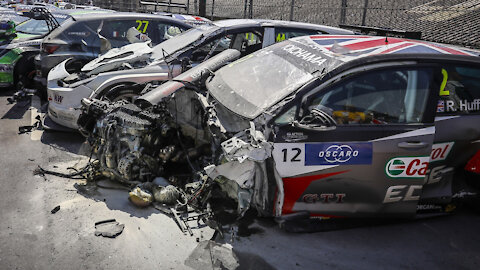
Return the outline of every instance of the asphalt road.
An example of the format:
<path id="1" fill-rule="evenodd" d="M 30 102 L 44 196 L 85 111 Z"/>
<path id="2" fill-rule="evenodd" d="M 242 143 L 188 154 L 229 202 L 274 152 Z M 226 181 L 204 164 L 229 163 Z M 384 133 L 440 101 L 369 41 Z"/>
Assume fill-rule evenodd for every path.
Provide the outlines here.
<path id="1" fill-rule="evenodd" d="M 138 209 L 128 201 L 127 191 L 85 186 L 83 180 L 72 180 L 49 176 L 34 176 L 33 171 L 39 166 L 65 172 L 67 167 L 81 167 L 88 157 L 89 150 L 80 135 L 73 133 L 62 133 L 37 131 L 18 135 L 19 126 L 30 125 L 36 112 L 27 101 L 11 105 L 5 100 L 12 92 L 1 91 L 0 96 L 0 184 L 0 269 L 192 269 L 211 269 L 205 258 L 186 260 L 201 241 L 212 238 L 213 230 L 206 228 L 194 230 L 194 236 L 184 235 L 172 219 L 152 208 Z M 236 237 L 214 238 L 220 244 L 229 243 L 222 247 L 232 247 L 241 269 L 457 269 L 480 269 L 480 215 L 465 208 L 452 216 L 413 221 L 405 223 L 304 234 L 294 234 L 283 231 L 270 219 L 258 219 L 250 226 L 252 234 L 247 237 Z M 123 233 L 113 239 L 93 235 L 95 222 L 112 218 L 126 225 Z M 215 256 L 223 257 L 221 249 L 209 249 L 207 260 L 213 260 Z M 50 211 L 60 205 L 60 210 L 53 215 Z"/>

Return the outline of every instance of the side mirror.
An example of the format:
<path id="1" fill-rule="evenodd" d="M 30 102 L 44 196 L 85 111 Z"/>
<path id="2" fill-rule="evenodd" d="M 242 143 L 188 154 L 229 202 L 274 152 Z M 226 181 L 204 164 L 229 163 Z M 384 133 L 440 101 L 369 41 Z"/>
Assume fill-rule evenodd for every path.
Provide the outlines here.
<path id="1" fill-rule="evenodd" d="M 302 129 L 320 131 L 327 131 L 336 129 L 337 123 L 332 116 L 333 114 L 331 109 L 325 106 L 319 105 L 308 112 L 300 121 L 295 121 L 291 123 L 295 126 Z"/>

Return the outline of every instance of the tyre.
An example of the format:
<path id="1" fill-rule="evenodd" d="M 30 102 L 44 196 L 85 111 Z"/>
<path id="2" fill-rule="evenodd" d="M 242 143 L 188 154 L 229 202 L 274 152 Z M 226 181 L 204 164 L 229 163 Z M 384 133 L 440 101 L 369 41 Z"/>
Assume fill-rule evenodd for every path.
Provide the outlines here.
<path id="1" fill-rule="evenodd" d="M 134 102 L 139 95 L 140 93 L 143 89 L 143 87 L 136 87 L 132 85 L 128 84 L 121 84 L 113 87 L 107 91 L 104 95 L 97 97 L 98 98 L 112 102 L 115 102 L 121 100 L 126 100 L 130 102 Z"/>

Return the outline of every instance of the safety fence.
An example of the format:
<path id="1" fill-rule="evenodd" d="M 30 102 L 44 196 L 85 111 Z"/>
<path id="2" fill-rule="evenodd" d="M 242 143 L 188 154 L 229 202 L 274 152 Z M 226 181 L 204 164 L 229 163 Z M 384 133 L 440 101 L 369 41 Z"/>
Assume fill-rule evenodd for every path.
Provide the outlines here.
<path id="1" fill-rule="evenodd" d="M 96 6 L 122 11 L 157 12 L 161 11 L 179 13 L 184 13 L 203 16 L 213 19 L 234 18 L 261 18 L 289 20 L 337 26 L 342 25 L 359 25 L 409 31 L 421 32 L 421 38 L 425 40 L 480 48 L 480 0 L 361 0 L 208 0 L 93 0 Z"/>

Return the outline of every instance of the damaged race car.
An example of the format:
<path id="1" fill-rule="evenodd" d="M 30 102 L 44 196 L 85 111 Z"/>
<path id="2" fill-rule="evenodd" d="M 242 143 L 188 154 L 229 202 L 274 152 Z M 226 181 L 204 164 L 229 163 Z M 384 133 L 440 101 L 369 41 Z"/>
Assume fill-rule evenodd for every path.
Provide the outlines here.
<path id="1" fill-rule="evenodd" d="M 239 50 L 243 56 L 255 51 L 291 37 L 315 34 L 354 34 L 351 31 L 332 27 L 304 23 L 269 20 L 255 20 L 239 19 L 216 21 L 212 26 L 191 29 L 152 48 L 146 44 L 142 43 L 131 44 L 116 50 L 112 50 L 83 66 L 80 72 L 71 72 L 69 68 L 72 61 L 67 60 L 61 63 L 51 70 L 48 76 L 48 94 L 49 104 L 48 115 L 55 123 L 70 128 L 76 129 L 82 98 L 88 97 L 100 99 L 116 100 L 125 98 L 130 100 L 141 93 L 147 84 L 163 82 L 174 77 L 225 50 L 231 48 Z"/>
<path id="2" fill-rule="evenodd" d="M 79 119 L 79 125 L 93 147 L 98 161 L 93 169 L 101 175 L 135 186 L 156 201 L 178 210 L 192 208 L 214 222 L 228 204 L 238 219 L 250 208 L 262 216 L 286 217 L 297 212 L 320 218 L 344 217 L 411 218 L 434 212 L 448 213 L 458 199 L 476 196 L 480 182 L 480 52 L 457 47 L 400 38 L 316 35 L 295 38 L 268 47 L 228 64 L 240 55 L 238 51 L 228 50 L 142 95 L 133 104 L 124 100 L 111 103 L 89 98 L 83 100 L 83 112 Z"/>

